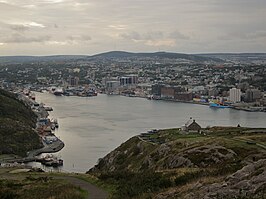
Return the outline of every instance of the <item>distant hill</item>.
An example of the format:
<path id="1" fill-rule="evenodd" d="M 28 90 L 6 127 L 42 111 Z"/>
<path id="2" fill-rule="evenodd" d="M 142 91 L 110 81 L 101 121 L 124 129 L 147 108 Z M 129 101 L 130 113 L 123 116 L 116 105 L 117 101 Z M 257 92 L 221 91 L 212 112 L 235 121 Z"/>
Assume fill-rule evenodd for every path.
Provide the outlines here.
<path id="1" fill-rule="evenodd" d="M 111 51 L 107 52 L 98 54 L 90 56 L 84 55 L 64 55 L 42 56 L 0 56 L 0 64 L 7 63 L 27 63 L 46 62 L 50 62 L 73 61 L 85 60 L 98 59 L 117 59 L 140 58 L 147 58 L 162 59 L 166 58 L 171 59 L 180 59 L 185 61 L 202 62 L 223 62 L 226 60 L 243 61 L 266 60 L 266 53 L 223 53 L 189 54 L 180 53 L 166 52 L 162 52 L 140 53 L 135 53 L 123 51 Z"/>
<path id="2" fill-rule="evenodd" d="M 103 53 L 92 56 L 90 57 L 95 58 L 105 58 L 109 59 L 114 58 L 121 58 L 119 59 L 126 58 L 140 57 L 159 58 L 180 59 L 188 60 L 191 61 L 200 62 L 209 61 L 220 62 L 221 60 L 217 58 L 210 58 L 206 56 L 201 56 L 190 54 L 175 53 L 169 52 L 163 52 L 145 53 L 136 53 L 121 51 L 111 51 L 109 52 Z"/>
<path id="3" fill-rule="evenodd" d="M 209 53 L 207 54 L 197 54 L 198 56 L 212 58 L 216 58 L 224 60 L 239 61 L 249 61 L 262 60 L 266 60 L 266 53 Z"/>
<path id="4" fill-rule="evenodd" d="M 85 60 L 96 59 L 123 59 L 136 57 L 137 58 L 144 58 L 146 57 L 151 58 L 155 58 L 159 59 L 162 58 L 177 59 L 181 59 L 190 61 L 201 62 L 208 61 L 221 62 L 222 60 L 218 58 L 189 54 L 175 53 L 169 52 L 165 52 L 143 53 L 136 53 L 121 51 L 109 51 L 111 52 L 107 52 L 94 55 L 90 56 L 82 55 L 65 55 L 43 56 L 4 56 L 0 57 L 0 63 L 23 63 L 44 62 L 50 62 L 71 61 Z"/>
<path id="5" fill-rule="evenodd" d="M 55 55 L 53 56 L 4 56 L 0 57 L 0 63 L 27 63 L 44 62 L 56 62 L 74 60 L 72 61 L 83 59 L 85 59 L 89 56 L 77 55 Z"/>
<path id="6" fill-rule="evenodd" d="M 39 137 L 32 128 L 35 128 L 36 122 L 36 115 L 32 112 L 30 108 L 25 106 L 22 102 L 18 100 L 14 94 L 5 91 L 0 89 L 0 145 L 0 154 L 14 154 L 16 155 L 25 156 L 27 151 L 42 147 Z"/>

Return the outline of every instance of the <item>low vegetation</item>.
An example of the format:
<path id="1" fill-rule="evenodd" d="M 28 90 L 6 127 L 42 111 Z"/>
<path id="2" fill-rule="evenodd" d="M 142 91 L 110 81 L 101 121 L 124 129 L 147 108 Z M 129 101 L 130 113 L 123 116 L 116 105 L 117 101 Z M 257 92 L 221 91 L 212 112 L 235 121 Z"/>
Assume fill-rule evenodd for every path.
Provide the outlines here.
<path id="1" fill-rule="evenodd" d="M 138 172 L 138 173 L 126 171 L 121 171 L 123 172 L 113 172 L 103 173 L 98 177 L 100 181 L 102 181 L 106 183 L 107 184 L 111 184 L 115 185 L 116 189 L 113 193 L 112 198 L 125 198 L 123 199 L 131 198 L 135 198 L 139 197 L 143 198 L 143 194 L 147 196 L 162 189 L 164 189 L 172 186 L 172 182 L 166 177 L 161 173 L 155 173 L 151 171 L 142 172 Z"/>
<path id="2" fill-rule="evenodd" d="M 22 156 L 25 156 L 27 151 L 33 150 L 42 146 L 38 136 L 34 131 L 35 126 L 36 122 L 36 116 L 29 107 L 25 106 L 22 102 L 17 99 L 15 95 L 0 89 L 0 149 L 0 154 L 14 154 Z"/>
<path id="3" fill-rule="evenodd" d="M 84 199 L 87 195 L 87 193 L 75 186 L 61 180 L 57 180 L 50 177 L 45 176 L 41 177 L 34 177 L 28 174 L 25 178 L 18 180 L 19 179 L 14 180 L 8 179 L 0 179 L 0 199 L 29 199 L 27 198 L 35 199 L 45 199 L 49 198 L 64 199 Z"/>

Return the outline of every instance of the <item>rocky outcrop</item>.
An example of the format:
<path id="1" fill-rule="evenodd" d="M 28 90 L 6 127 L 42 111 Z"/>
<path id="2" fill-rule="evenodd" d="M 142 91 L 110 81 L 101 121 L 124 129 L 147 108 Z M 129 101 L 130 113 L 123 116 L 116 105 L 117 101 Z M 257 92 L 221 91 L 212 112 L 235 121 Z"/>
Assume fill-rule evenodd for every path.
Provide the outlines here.
<path id="1" fill-rule="evenodd" d="M 263 143 L 257 143 L 255 142 L 265 140 L 264 133 L 250 133 L 246 134 L 239 132 L 239 128 L 221 128 L 219 132 L 214 131 L 208 135 L 194 134 L 183 135 L 177 130 L 172 129 L 160 131 L 155 134 L 145 135 L 145 139 L 137 136 L 130 139 L 100 160 L 98 164 L 88 172 L 98 175 L 105 174 L 118 175 L 122 172 L 134 175 L 149 172 L 153 175 L 158 173 L 169 180 L 171 185 L 151 194 L 152 198 L 161 199 L 183 198 L 188 199 L 207 199 L 222 198 L 226 199 L 233 198 L 266 198 L 266 155 Z M 255 139 L 251 144 L 245 140 Z M 154 143 L 154 139 L 160 141 Z"/>
<path id="2" fill-rule="evenodd" d="M 236 156 L 235 152 L 222 146 L 214 145 L 204 145 L 206 146 L 202 146 L 189 149 L 183 151 L 176 154 L 172 153 L 165 159 L 164 164 L 159 167 L 161 169 L 171 169 L 183 167 L 204 167 L 213 166 L 214 164 L 218 164 L 228 161 L 226 160 L 230 160 Z"/>
<path id="3" fill-rule="evenodd" d="M 262 159 L 256 162 L 251 163 L 234 173 L 234 174 L 230 175 L 220 182 L 219 183 L 205 184 L 200 181 L 194 182 L 183 194 L 181 189 L 176 188 L 172 188 L 165 192 L 161 193 L 154 197 L 156 199 L 170 199 L 174 198 L 193 199 L 222 199 L 241 198 L 245 199 L 256 198 L 266 198 L 266 159 Z"/>
<path id="4" fill-rule="evenodd" d="M 174 142 L 165 143 L 160 145 L 153 145 L 146 143 L 142 141 L 136 137 L 134 137 L 125 143 L 124 143 L 119 147 L 100 160 L 96 166 L 89 171 L 92 172 L 102 171 L 107 172 L 119 170 L 124 170 L 141 171 L 145 169 L 160 170 L 180 168 L 186 167 L 188 168 L 195 167 L 200 168 L 204 168 L 210 166 L 221 164 L 233 159 L 236 155 L 235 152 L 222 146 L 216 145 L 214 144 L 195 147 L 185 148 L 179 151 L 176 150 Z"/>
<path id="5" fill-rule="evenodd" d="M 220 198 L 262 198 L 266 196 L 266 159 L 262 159 L 256 162 L 251 163 L 244 167 L 240 170 L 229 176 L 221 183 L 216 183 L 206 186 L 201 185 L 197 193 L 198 196 L 202 196 L 201 198 L 207 199 Z M 190 193 L 184 198 L 196 198 L 196 194 Z"/>

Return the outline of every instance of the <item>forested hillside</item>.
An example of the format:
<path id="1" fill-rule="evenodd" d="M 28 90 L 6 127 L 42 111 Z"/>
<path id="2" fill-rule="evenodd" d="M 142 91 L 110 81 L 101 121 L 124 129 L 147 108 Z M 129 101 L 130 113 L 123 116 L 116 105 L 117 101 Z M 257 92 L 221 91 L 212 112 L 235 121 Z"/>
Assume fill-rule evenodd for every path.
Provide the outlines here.
<path id="1" fill-rule="evenodd" d="M 41 143 L 38 135 L 34 131 L 36 120 L 36 116 L 29 107 L 26 107 L 22 102 L 17 99 L 15 95 L 4 90 L 0 89 L 0 147 L 0 154 L 14 154 L 22 156 L 25 156 L 27 151 L 41 147 Z"/>

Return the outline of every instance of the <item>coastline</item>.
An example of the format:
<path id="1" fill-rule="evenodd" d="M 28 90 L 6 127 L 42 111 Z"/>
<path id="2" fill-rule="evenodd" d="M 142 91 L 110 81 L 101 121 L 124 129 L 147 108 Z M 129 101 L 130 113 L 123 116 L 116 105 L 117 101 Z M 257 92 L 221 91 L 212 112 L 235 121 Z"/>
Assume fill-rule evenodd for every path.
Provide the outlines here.
<path id="1" fill-rule="evenodd" d="M 44 142 L 43 137 L 46 137 L 41 135 L 37 128 L 39 120 L 44 118 L 47 119 L 48 119 L 49 114 L 47 110 L 46 111 L 44 107 L 39 106 L 38 110 L 36 109 L 32 109 L 32 110 L 35 114 L 37 116 L 36 127 L 35 131 L 38 135 L 40 138 L 43 145 L 43 147 L 41 148 L 30 151 L 27 152 L 27 156 L 25 157 L 19 158 L 9 159 L 5 162 L 10 163 L 22 163 L 33 162 L 37 160 L 39 158 L 35 157 L 43 153 L 54 153 L 58 152 L 63 149 L 65 145 L 63 141 L 58 138 L 57 136 L 52 133 L 56 140 L 51 143 L 48 144 Z M 33 107 L 37 104 L 39 104 L 34 100 L 30 99 L 26 96 L 23 94 L 18 94 L 18 99 L 24 102 L 26 106 Z"/>
<path id="2" fill-rule="evenodd" d="M 241 106 L 233 105 L 229 108 L 236 110 L 251 112 L 266 112 L 266 107 L 259 107 L 249 106 L 249 104 L 244 104 L 247 106 Z M 149 100 L 155 100 L 168 101 L 180 103 L 184 103 L 193 104 L 209 106 L 209 103 L 205 102 L 188 101 L 173 99 L 152 99 L 146 98 Z M 137 95 L 136 97 L 138 97 Z"/>

